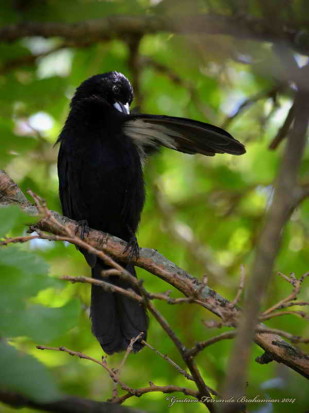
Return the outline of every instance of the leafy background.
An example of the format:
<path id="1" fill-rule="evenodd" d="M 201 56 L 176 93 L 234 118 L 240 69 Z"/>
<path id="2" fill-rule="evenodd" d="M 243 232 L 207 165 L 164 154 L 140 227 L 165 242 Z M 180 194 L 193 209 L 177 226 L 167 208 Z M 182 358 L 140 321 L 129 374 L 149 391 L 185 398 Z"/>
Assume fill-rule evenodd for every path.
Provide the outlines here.
<path id="1" fill-rule="evenodd" d="M 212 158 L 185 155 L 165 149 L 151 158 L 145 167 L 147 199 L 138 235 L 140 246 L 154 248 L 197 277 L 207 276 L 210 286 L 227 298 L 234 299 L 242 267 L 249 271 L 265 210 L 272 196 L 272 186 L 281 157 L 283 144 L 277 151 L 270 151 L 268 147 L 291 106 L 291 91 L 280 88 L 282 72 L 268 44 L 237 40 L 222 36 L 174 36 L 167 33 L 143 36 L 140 46 L 140 91 L 138 105 L 144 112 L 187 117 L 219 125 L 228 124 L 228 131 L 247 145 L 247 154 L 241 157 L 223 155 Z M 37 344 L 67 347 L 99 359 L 103 352 L 91 334 L 88 314 L 89 288 L 85 285 L 70 285 L 57 279 L 58 275 L 89 275 L 89 270 L 81 254 L 72 246 L 53 242 L 33 241 L 26 245 L 11 246 L 0 249 L 0 304 L 1 308 L 0 335 L 8 339 L 1 341 L 1 385 L 40 400 L 53 400 L 63 393 L 104 400 L 111 396 L 112 384 L 107 374 L 94 364 L 61 353 L 35 350 Z M 58 51 L 59 39 L 27 38 L 10 44 L 0 44 L 0 109 L 0 165 L 25 191 L 30 188 L 45 199 L 50 209 L 60 211 L 56 162 L 58 147 L 53 146 L 68 113 L 70 99 L 76 87 L 90 75 L 117 69 L 132 79 L 126 39 L 113 40 L 80 47 L 61 47 Z M 24 2 L 11 0 L 1 5 L 0 25 L 26 20 L 71 22 L 114 14 L 181 13 L 198 13 L 212 11 L 233 15 L 239 8 L 240 2 L 223 0 L 182 2 L 137 0 L 117 1 L 71 0 L 63 2 L 49 0 Z M 254 412 L 303 412 L 306 407 L 304 379 L 293 371 L 274 363 L 259 365 L 253 359 L 260 354 L 262 349 L 255 347 L 251 358 L 248 395 L 274 398 L 291 397 L 297 399 L 294 404 L 253 404 L 248 410 Z M 293 214 L 286 228 L 281 250 L 276 263 L 276 270 L 301 276 L 308 268 L 309 203 L 305 202 Z M 133 387 L 146 386 L 149 380 L 158 385 L 170 384 L 183 385 L 185 379 L 148 349 L 130 356 L 121 377 Z M 212 321 L 213 315 L 193 305 L 171 306 L 165 303 L 156 304 L 187 345 L 213 336 L 217 330 L 206 328 L 202 321 Z M 205 350 L 198 358 L 199 365 L 208 385 L 217 389 L 222 384 L 232 341 L 223 341 Z M 22 235 L 31 219 L 16 208 L 0 209 L 0 235 Z M 151 393 L 139 399 L 130 398 L 126 404 L 152 412 L 167 411 L 166 395 Z M 149 342 L 181 364 L 174 346 L 152 319 L 149 331 Z M 289 315 L 267 322 L 268 326 L 287 330 L 296 335 L 306 335 L 308 328 L 303 320 Z M 274 276 L 264 307 L 288 295 L 290 286 Z M 150 291 L 166 291 L 169 287 L 153 276 L 139 269 L 138 273 Z M 266 94 L 235 118 L 228 120 L 245 100 L 261 92 Z M 305 1 L 289 2 L 295 21 L 302 19 Z M 171 408 L 176 413 L 189 409 L 198 412 L 203 410 L 202 405 L 178 403 Z M 254 16 L 266 14 L 259 1 L 247 5 Z M 302 180 L 308 180 L 308 155 L 301 169 Z M 276 11 L 283 22 L 289 18 L 286 8 Z M 114 366 L 119 365 L 122 355 L 115 355 L 108 361 Z M 266 95 L 274 88 L 279 88 L 279 93 Z M 14 410 L 4 405 L 1 411 L 8 412 Z M 305 59 L 298 54 L 299 63 Z"/>

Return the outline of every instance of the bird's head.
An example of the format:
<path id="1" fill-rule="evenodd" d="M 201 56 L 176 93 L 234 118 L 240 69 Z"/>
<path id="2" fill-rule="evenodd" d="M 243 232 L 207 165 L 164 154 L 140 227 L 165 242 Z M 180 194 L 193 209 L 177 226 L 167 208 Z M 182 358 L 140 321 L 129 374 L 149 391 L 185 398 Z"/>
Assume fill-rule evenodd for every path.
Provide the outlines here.
<path id="1" fill-rule="evenodd" d="M 93 76 L 84 81 L 76 90 L 75 94 L 72 100 L 72 106 L 84 100 L 93 97 L 101 98 L 102 99 L 119 111 L 128 114 L 129 112 L 129 107 L 133 99 L 133 89 L 128 79 L 122 74 L 115 71 L 105 73 Z"/>

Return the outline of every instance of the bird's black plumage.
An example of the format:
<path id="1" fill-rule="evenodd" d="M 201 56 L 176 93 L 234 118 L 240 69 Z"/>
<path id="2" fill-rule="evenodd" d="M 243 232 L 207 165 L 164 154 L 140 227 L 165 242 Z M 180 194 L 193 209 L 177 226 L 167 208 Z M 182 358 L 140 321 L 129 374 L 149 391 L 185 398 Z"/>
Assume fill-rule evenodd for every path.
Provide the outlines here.
<path id="1" fill-rule="evenodd" d="M 72 99 L 70 112 L 59 138 L 60 146 L 58 161 L 59 189 L 63 214 L 78 221 L 86 221 L 89 227 L 109 233 L 129 242 L 134 240 L 145 198 L 142 165 L 142 158 L 155 147 L 162 145 L 186 153 L 200 153 L 211 156 L 217 153 L 229 153 L 239 155 L 245 152 L 244 146 L 222 129 L 200 122 L 187 119 L 152 115 L 130 115 L 128 108 L 133 99 L 133 92 L 129 81 L 117 71 L 91 77 L 80 85 Z M 143 332 L 145 340 L 148 324 L 145 309 L 141 304 L 122 295 L 103 291 L 100 287 L 92 286 L 91 309 L 92 329 L 105 352 L 110 354 L 126 349 L 132 338 Z M 93 277 L 100 279 L 100 272 L 108 267 L 96 257 L 82 250 L 91 267 Z M 123 288 L 133 288 L 124 281 L 115 276 L 110 276 L 108 281 Z M 142 346 L 140 342 L 136 342 L 133 350 L 138 351 Z M 126 269 L 135 275 L 134 267 L 129 264 Z"/>

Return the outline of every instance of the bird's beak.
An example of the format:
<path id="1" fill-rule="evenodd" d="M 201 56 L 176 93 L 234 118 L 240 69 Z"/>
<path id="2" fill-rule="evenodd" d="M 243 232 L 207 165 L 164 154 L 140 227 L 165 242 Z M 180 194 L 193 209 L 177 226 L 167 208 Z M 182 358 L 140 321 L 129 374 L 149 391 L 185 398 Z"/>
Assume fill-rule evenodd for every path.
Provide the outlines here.
<path id="1" fill-rule="evenodd" d="M 117 110 L 123 113 L 128 114 L 130 113 L 129 107 L 129 103 L 124 104 L 120 102 L 115 102 L 113 105 Z"/>

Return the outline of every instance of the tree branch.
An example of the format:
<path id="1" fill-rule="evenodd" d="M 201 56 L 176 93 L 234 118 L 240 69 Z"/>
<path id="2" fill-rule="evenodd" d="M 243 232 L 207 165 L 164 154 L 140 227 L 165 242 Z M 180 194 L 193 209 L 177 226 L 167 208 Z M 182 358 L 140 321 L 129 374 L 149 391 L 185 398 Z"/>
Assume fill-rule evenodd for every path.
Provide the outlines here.
<path id="1" fill-rule="evenodd" d="M 271 87 L 270 89 L 264 90 L 254 95 L 247 98 L 239 105 L 237 109 L 233 114 L 226 117 L 221 126 L 223 129 L 227 129 L 230 125 L 230 123 L 246 110 L 247 110 L 260 100 L 268 99 L 272 98 L 274 100 L 276 96 L 279 92 L 283 91 L 286 86 L 282 84 L 278 84 L 276 85 Z"/>
<path id="2" fill-rule="evenodd" d="M 122 403 L 129 398 L 133 396 L 139 397 L 146 393 L 157 392 L 167 393 L 180 392 L 197 398 L 199 395 L 197 391 L 187 388 L 173 385 L 159 386 L 155 385 L 154 383 L 150 382 L 148 387 L 138 388 L 132 388 L 120 380 L 119 373 L 127 356 L 132 351 L 133 343 L 140 337 L 135 337 L 137 338 L 132 339 L 119 368 L 117 369 L 112 368 L 108 365 L 106 357 L 102 357 L 102 362 L 83 353 L 74 351 L 64 347 L 37 346 L 37 349 L 42 350 L 48 350 L 55 351 L 64 352 L 72 356 L 78 357 L 82 359 L 88 360 L 97 364 L 104 368 L 108 373 L 110 377 L 116 385 L 120 386 L 124 390 L 128 392 L 120 397 L 116 395 L 110 400 L 114 403 Z"/>
<path id="3" fill-rule="evenodd" d="M 280 128 L 270 144 L 269 145 L 269 149 L 273 150 L 277 149 L 278 146 L 288 134 L 292 123 L 294 118 L 294 113 L 295 105 L 293 104 L 290 108 L 283 124 Z"/>
<path id="4" fill-rule="evenodd" d="M 199 280 L 186 272 L 167 259 L 156 251 L 151 249 L 141 248 L 139 258 L 134 258 L 130 260 L 134 265 L 138 266 L 157 276 L 173 286 L 187 297 L 193 298 L 195 302 L 201 305 L 223 320 L 225 324 L 235 328 L 240 314 L 239 309 L 231 305 L 229 301 L 207 286 L 204 282 Z M 255 337 L 256 343 L 266 351 L 272 354 L 273 359 L 288 366 L 305 377 L 309 377 L 309 360 L 307 356 L 289 343 L 285 343 L 285 347 L 280 347 L 280 352 L 275 342 L 283 342 L 280 336 L 270 333 L 257 333 Z M 93 247 L 100 250 L 119 261 L 127 262 L 131 259 L 126 251 L 125 253 L 126 242 L 115 237 L 90 228 L 89 233 L 85 234 L 84 242 Z M 0 171 L 0 205 L 5 205 L 16 204 L 23 208 L 29 215 L 40 215 L 38 209 L 29 203 L 19 188 L 4 171 Z M 47 231 L 53 234 L 61 234 L 61 229 L 63 225 L 73 234 L 78 233 L 79 229 L 78 223 L 53 211 L 49 211 L 53 219 L 42 218 L 35 226 L 41 230 Z"/>
<path id="5" fill-rule="evenodd" d="M 265 223 L 258 243 L 257 250 L 248 287 L 248 292 L 239 327 L 239 331 L 236 337 L 234 350 L 230 361 L 230 365 L 225 385 L 224 396 L 228 398 L 232 396 L 236 398 L 243 395 L 245 390 L 246 375 L 250 352 L 251 343 L 253 339 L 261 303 L 273 271 L 274 263 L 280 247 L 283 229 L 295 207 L 299 196 L 299 189 L 297 179 L 298 172 L 304 152 L 309 114 L 309 92 L 300 88 L 296 93 L 294 103 L 295 107 L 293 128 L 289 136 L 276 183 L 272 203 L 267 213 Z M 237 406 L 233 405 L 227 406 L 222 409 L 223 412 L 237 412 Z M 299 76 L 304 78 L 306 71 L 309 72 L 309 64 L 306 69 L 299 70 Z M 299 80 L 299 85 L 305 84 Z M 272 345 L 276 340 L 272 340 Z"/>
<path id="6" fill-rule="evenodd" d="M 46 38 L 55 37 L 60 37 L 66 40 L 83 42 L 85 38 L 92 41 L 107 40 L 114 38 L 125 38 L 130 35 L 154 34 L 160 32 L 169 32 L 183 34 L 193 34 L 228 35 L 236 38 L 270 42 L 284 42 L 300 52 L 309 55 L 309 49 L 304 40 L 305 32 L 290 23 L 276 22 L 272 19 L 258 18 L 250 16 L 228 16 L 212 14 L 191 16 L 177 16 L 173 19 L 169 16 L 144 15 L 140 16 L 111 16 L 99 19 L 87 20 L 74 23 L 50 22 L 26 22 L 5 26 L 0 29 L 0 42 L 11 42 L 26 37 L 41 36 Z M 307 22 L 300 22 L 299 27 L 305 26 Z"/>
<path id="7" fill-rule="evenodd" d="M 88 399 L 76 397 L 68 396 L 60 400 L 48 402 L 42 402 L 36 401 L 18 393 L 4 391 L 0 391 L 0 401 L 14 408 L 29 408 L 42 411 L 57 413 L 87 413 L 91 412 L 102 413 L 141 413 L 143 411 L 108 402 L 98 402 Z"/>

